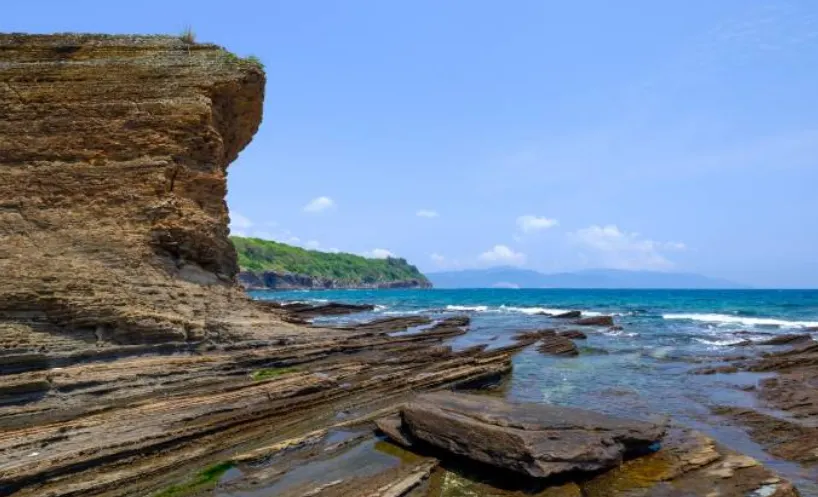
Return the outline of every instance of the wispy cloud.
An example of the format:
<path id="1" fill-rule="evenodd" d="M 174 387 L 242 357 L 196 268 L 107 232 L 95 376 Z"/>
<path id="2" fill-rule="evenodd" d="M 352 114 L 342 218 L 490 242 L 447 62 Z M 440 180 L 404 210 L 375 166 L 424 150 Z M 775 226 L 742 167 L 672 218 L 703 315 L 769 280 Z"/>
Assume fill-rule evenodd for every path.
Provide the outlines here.
<path id="1" fill-rule="evenodd" d="M 479 255 L 478 260 L 480 262 L 490 264 L 497 264 L 520 265 L 524 264 L 526 260 L 526 255 L 520 252 L 517 252 L 505 245 L 498 244 L 491 249 Z"/>
<path id="2" fill-rule="evenodd" d="M 552 228 L 559 225 L 558 220 L 544 217 L 540 217 L 532 215 L 524 215 L 517 218 L 516 222 L 517 226 L 523 233 L 527 234 Z"/>
<path id="3" fill-rule="evenodd" d="M 251 228 L 254 224 L 250 219 L 237 212 L 230 212 L 230 224 L 229 226 L 231 233 L 237 236 L 243 236 L 238 233 L 243 233 L 247 230 Z"/>
<path id="4" fill-rule="evenodd" d="M 394 257 L 396 257 L 394 253 L 386 249 L 380 248 L 376 248 L 364 254 L 367 257 L 379 259 L 384 259 Z"/>
<path id="5" fill-rule="evenodd" d="M 439 217 L 439 213 L 435 210 L 431 210 L 421 209 L 416 212 L 416 216 L 426 218 L 434 218 Z"/>
<path id="6" fill-rule="evenodd" d="M 679 242 L 660 242 L 645 238 L 638 233 L 622 231 L 615 225 L 592 225 L 569 234 L 569 238 L 583 249 L 591 252 L 590 256 L 583 254 L 588 263 L 601 266 L 622 269 L 670 269 L 675 265 L 662 253 L 668 251 L 677 251 L 686 250 L 686 244 Z"/>
<path id="7" fill-rule="evenodd" d="M 319 213 L 335 207 L 335 201 L 329 197 L 325 196 L 320 196 L 310 201 L 303 209 L 305 212 L 312 213 Z"/>

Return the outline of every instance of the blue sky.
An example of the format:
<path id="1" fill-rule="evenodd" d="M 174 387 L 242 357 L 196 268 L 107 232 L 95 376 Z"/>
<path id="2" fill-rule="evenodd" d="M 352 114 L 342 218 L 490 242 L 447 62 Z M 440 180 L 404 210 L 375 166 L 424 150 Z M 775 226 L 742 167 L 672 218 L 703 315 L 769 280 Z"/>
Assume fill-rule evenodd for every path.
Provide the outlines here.
<path id="1" fill-rule="evenodd" d="M 190 24 L 200 40 L 218 43 L 244 56 L 254 54 L 265 63 L 268 76 L 264 121 L 253 142 L 229 169 L 229 202 L 235 231 L 326 249 L 405 257 L 425 270 L 512 264 L 547 271 L 602 267 L 691 271 L 769 287 L 818 287 L 818 3 L 812 1 L 701 0 L 678 2 L 635 1 L 362 1 L 139 1 L 29 1 L 4 4 L 2 31 L 59 32 L 177 33 Z"/>

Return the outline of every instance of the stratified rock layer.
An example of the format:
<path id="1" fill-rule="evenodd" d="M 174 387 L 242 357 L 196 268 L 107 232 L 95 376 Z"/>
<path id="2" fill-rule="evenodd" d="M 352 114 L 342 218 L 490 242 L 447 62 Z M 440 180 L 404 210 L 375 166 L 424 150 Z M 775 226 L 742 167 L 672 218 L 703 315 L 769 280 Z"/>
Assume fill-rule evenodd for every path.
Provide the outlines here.
<path id="1" fill-rule="evenodd" d="M 215 45 L 186 43 L 175 37 L 138 37 L 87 35 L 30 36 L 0 34 L 0 275 L 0 347 L 6 354 L 35 350 L 72 350 L 116 344 L 142 344 L 223 339 L 224 324 L 245 300 L 233 283 L 237 268 L 235 253 L 227 234 L 226 167 L 250 141 L 261 120 L 265 75 L 258 65 L 242 61 Z"/>

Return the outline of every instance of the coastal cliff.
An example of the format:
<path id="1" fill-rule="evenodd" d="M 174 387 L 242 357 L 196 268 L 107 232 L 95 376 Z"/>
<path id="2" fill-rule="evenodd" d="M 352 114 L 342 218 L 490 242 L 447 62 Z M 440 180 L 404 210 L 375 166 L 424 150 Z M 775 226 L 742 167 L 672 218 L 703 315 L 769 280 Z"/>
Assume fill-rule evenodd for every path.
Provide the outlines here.
<path id="1" fill-rule="evenodd" d="M 464 332 L 461 325 L 442 325 L 408 337 L 391 335 L 396 323 L 357 328 L 324 329 L 290 317 L 283 307 L 249 299 L 236 281 L 239 261 L 229 235 L 226 201 L 226 168 L 250 141 L 261 121 L 266 74 L 254 60 L 243 60 L 217 46 L 172 36 L 44 35 L 0 34 L 0 307 L 0 496 L 77 496 L 188 495 L 205 489 L 172 485 L 211 465 L 224 469 L 253 449 L 274 455 L 283 441 L 366 420 L 374 410 L 393 410 L 415 390 L 439 388 L 509 372 L 515 349 L 454 351 L 440 342 Z"/>
<path id="2" fill-rule="evenodd" d="M 401 258 L 391 257 L 376 259 L 348 253 L 334 253 L 309 250 L 269 240 L 232 236 L 232 240 L 236 248 L 241 271 L 237 277 L 241 285 L 249 289 L 378 289 L 401 288 L 431 288 L 432 284 L 417 268 Z"/>
<path id="3" fill-rule="evenodd" d="M 228 237 L 228 214 L 225 201 L 227 167 L 252 138 L 261 121 L 265 76 L 259 65 L 241 60 L 215 45 L 187 43 L 176 37 L 128 37 L 97 35 L 30 36 L 0 35 L 0 166 L 4 170 L 0 184 L 0 314 L 3 320 L 0 344 L 6 353 L 38 344 L 72 350 L 86 345 L 133 344 L 198 340 L 220 334 L 223 309 L 241 304 L 242 299 L 233 283 L 238 270 L 235 253 Z"/>

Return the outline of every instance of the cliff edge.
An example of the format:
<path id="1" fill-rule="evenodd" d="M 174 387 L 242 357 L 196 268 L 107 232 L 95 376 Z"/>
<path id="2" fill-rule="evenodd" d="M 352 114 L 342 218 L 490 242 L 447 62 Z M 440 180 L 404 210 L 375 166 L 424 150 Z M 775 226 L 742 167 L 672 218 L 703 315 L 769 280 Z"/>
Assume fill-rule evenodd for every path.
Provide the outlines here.
<path id="1" fill-rule="evenodd" d="M 50 351 L 116 344 L 140 344 L 222 338 L 227 307 L 241 308 L 245 299 L 233 281 L 238 270 L 235 252 L 228 238 L 228 214 L 225 202 L 227 167 L 250 141 L 261 121 L 265 74 L 257 64 L 243 60 L 212 44 L 190 44 L 176 37 L 142 36 L 1 34 L 0 39 L 0 181 L 0 348 L 6 353 L 47 347 Z"/>

